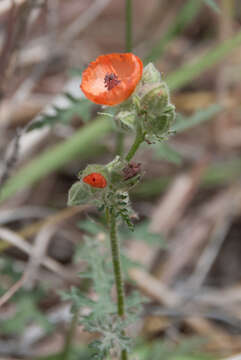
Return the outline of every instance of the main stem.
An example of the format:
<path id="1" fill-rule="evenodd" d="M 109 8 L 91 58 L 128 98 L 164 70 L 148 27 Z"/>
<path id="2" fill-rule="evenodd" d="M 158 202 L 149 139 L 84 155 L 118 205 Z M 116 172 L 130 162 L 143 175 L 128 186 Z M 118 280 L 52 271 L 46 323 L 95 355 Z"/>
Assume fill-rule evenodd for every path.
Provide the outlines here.
<path id="1" fill-rule="evenodd" d="M 136 125 L 138 126 L 137 128 L 136 137 L 134 142 L 125 158 L 128 163 L 133 157 L 141 144 L 144 140 L 145 138 L 145 134 L 143 133 L 141 128 L 139 124 Z"/>
<path id="2" fill-rule="evenodd" d="M 117 302 L 118 316 L 123 319 L 124 319 L 125 315 L 125 299 L 123 283 L 121 267 L 120 256 L 119 242 L 117 236 L 116 216 L 115 211 L 113 208 L 110 214 L 109 213 L 110 227 L 110 240 L 111 244 L 112 260 L 114 273 L 115 281 L 117 296 Z M 121 360 L 128 360 L 128 355 L 126 350 L 122 350 L 121 355 Z"/>
<path id="3" fill-rule="evenodd" d="M 62 355 L 63 360 L 68 360 L 70 357 L 71 349 L 74 335 L 75 335 L 76 328 L 78 324 L 79 312 L 79 310 L 75 309 L 75 311 L 72 317 L 71 323 L 66 338 Z"/>

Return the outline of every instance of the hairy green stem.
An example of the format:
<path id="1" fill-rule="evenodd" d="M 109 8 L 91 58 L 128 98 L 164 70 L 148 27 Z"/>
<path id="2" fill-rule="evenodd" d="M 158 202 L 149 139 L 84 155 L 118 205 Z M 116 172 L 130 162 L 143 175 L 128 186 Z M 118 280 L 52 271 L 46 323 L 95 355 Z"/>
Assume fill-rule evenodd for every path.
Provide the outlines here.
<path id="1" fill-rule="evenodd" d="M 116 214 L 114 209 L 113 208 L 109 215 L 110 237 L 112 257 L 113 268 L 114 272 L 115 281 L 117 296 L 117 304 L 118 314 L 120 318 L 124 319 L 125 315 L 125 299 L 123 283 L 121 267 L 120 256 L 119 242 L 117 236 Z M 121 360 L 126 360 L 128 359 L 128 355 L 126 350 L 122 350 L 121 355 Z"/>
<path id="2" fill-rule="evenodd" d="M 68 360 L 70 358 L 70 354 L 72 345 L 73 338 L 78 324 L 79 311 L 77 310 L 75 310 L 75 312 L 72 317 L 70 327 L 68 330 L 68 332 L 66 338 L 62 355 L 62 359 L 64 360 Z"/>
<path id="3" fill-rule="evenodd" d="M 106 215 L 107 221 L 110 227 L 110 237 L 112 256 L 112 260 L 115 279 L 116 290 L 117 294 L 117 303 L 118 313 L 119 317 L 124 318 L 125 314 L 125 299 L 123 283 L 121 268 L 120 256 L 119 243 L 117 236 L 116 216 L 114 208 L 110 213 L 107 211 Z M 125 36 L 126 52 L 132 52 L 132 0 L 125 0 L 126 16 L 126 29 Z M 117 134 L 116 151 L 118 155 L 122 156 L 124 147 L 124 134 L 120 132 Z M 128 360 L 128 355 L 126 350 L 122 350 L 121 355 L 121 360 Z"/>
<path id="4" fill-rule="evenodd" d="M 127 162 L 131 162 L 130 161 L 133 157 L 141 144 L 144 141 L 145 137 L 145 133 L 143 133 L 141 128 L 138 124 L 136 135 L 136 137 L 134 142 L 125 158 Z"/>
<path id="5" fill-rule="evenodd" d="M 116 135 L 116 154 L 121 156 L 123 155 L 124 147 L 124 133 L 121 132 L 117 132 Z"/>

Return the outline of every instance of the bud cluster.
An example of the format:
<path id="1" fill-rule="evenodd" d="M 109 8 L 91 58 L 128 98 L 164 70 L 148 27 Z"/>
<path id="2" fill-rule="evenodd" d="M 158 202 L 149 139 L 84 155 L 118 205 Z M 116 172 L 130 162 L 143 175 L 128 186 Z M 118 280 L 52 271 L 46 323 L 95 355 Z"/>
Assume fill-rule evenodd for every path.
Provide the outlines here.
<path id="1" fill-rule="evenodd" d="M 78 174 L 79 180 L 71 188 L 69 192 L 68 205 L 73 206 L 88 203 L 94 204 L 100 207 L 104 204 L 104 206 L 109 208 L 115 204 L 115 193 L 118 199 L 122 194 L 126 193 L 140 180 L 140 164 L 129 163 L 117 156 L 113 161 L 106 165 L 92 164 L 87 166 L 82 172 Z"/>
<path id="2" fill-rule="evenodd" d="M 138 126 L 144 135 L 146 140 L 152 141 L 165 139 L 170 134 L 170 127 L 175 118 L 175 107 L 170 102 L 169 90 L 165 82 L 161 78 L 160 73 L 151 62 L 144 69 L 142 78 L 130 99 L 121 105 L 117 107 L 115 117 L 118 126 L 123 130 L 136 130 Z"/>
<path id="3" fill-rule="evenodd" d="M 145 139 L 146 142 L 165 139 L 170 134 L 170 127 L 175 117 L 175 107 L 170 103 L 169 90 L 165 82 L 162 79 L 160 73 L 151 62 L 144 68 L 142 77 L 133 94 L 125 101 L 120 105 L 111 108 L 111 112 L 116 121 L 117 126 L 123 131 L 132 129 L 136 134 L 136 139 L 125 160 L 119 156 L 106 165 L 88 165 L 85 170 L 78 175 L 79 179 L 71 188 L 69 192 L 68 205 L 78 205 L 87 203 L 94 204 L 101 209 L 105 208 L 110 212 L 115 208 L 115 214 L 122 217 L 126 223 L 130 226 L 129 216 L 130 212 L 128 191 L 140 180 L 141 164 L 130 161 L 139 146 Z M 118 79 L 111 74 L 106 74 L 105 81 L 108 87 L 114 86 Z"/>

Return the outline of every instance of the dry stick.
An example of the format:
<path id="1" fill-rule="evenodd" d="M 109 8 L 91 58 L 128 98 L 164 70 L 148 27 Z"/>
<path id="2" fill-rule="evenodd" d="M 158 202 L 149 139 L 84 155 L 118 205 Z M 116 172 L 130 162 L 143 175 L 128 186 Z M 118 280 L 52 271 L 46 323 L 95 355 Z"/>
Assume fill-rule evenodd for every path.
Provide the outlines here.
<path id="1" fill-rule="evenodd" d="M 194 289 L 196 291 L 201 287 L 205 280 L 211 268 L 217 257 L 230 228 L 233 219 L 232 215 L 227 218 L 221 217 L 217 222 L 211 235 L 210 242 L 206 247 L 197 262 L 196 268 L 193 274 L 189 278 L 187 282 L 187 287 Z"/>
<path id="2" fill-rule="evenodd" d="M 131 279 L 135 281 L 140 290 L 142 290 L 145 294 L 167 306 L 171 309 L 175 309 L 176 307 L 180 306 L 182 300 L 177 293 L 170 289 L 157 279 L 148 273 L 140 269 L 136 268 L 132 268 L 129 272 Z M 223 349 L 227 349 L 231 348 L 232 344 L 231 337 L 211 323 L 207 320 L 199 317 L 200 316 L 190 316 L 185 319 L 185 323 L 198 333 L 199 335 L 204 336 L 210 338 L 217 347 L 222 347 Z"/>
<path id="3" fill-rule="evenodd" d="M 99 16 L 106 7 L 110 2 L 112 0 L 96 0 L 88 9 L 87 11 L 86 11 L 77 18 L 64 32 L 61 36 L 61 42 L 63 41 L 68 44 L 70 40 L 74 38 Z"/>
<path id="4" fill-rule="evenodd" d="M 28 23 L 28 19 L 32 9 L 35 3 L 35 0 L 30 0 L 25 3 L 23 2 L 19 3 L 20 5 L 18 10 L 15 2 L 12 2 L 11 13 L 10 11 L 8 26 L 8 30 L 4 45 L 1 53 L 0 64 L 1 71 L 0 74 L 0 96 L 4 96 L 5 88 L 10 78 L 14 73 L 17 63 L 18 51 L 25 36 L 27 28 Z M 4 171 L 1 175 L 0 182 L 0 186 L 6 181 L 9 176 L 10 171 L 13 167 L 17 161 L 19 146 L 20 133 L 17 134 L 13 141 L 14 151 L 11 158 L 6 162 Z"/>
<path id="5" fill-rule="evenodd" d="M 0 238 L 10 243 L 29 255 L 31 255 L 32 251 L 32 246 L 25 241 L 22 237 L 10 230 L 2 227 L 0 227 Z M 63 278 L 67 280 L 73 280 L 73 273 L 67 270 L 55 260 L 45 255 L 42 259 L 42 264 L 47 268 L 52 271 L 56 273 Z"/>
<path id="6" fill-rule="evenodd" d="M 14 28 L 16 15 L 16 8 L 15 3 L 11 3 L 10 14 L 9 12 L 8 19 L 6 35 L 4 41 L 4 43 L 1 50 L 0 63 L 0 67 L 1 71 L 0 72 L 1 92 L 1 98 L 3 95 L 3 86 L 6 74 L 5 75 L 8 66 L 9 58 L 13 49 Z"/>
<path id="7" fill-rule="evenodd" d="M 85 205 L 81 206 L 78 206 L 66 208 L 63 210 L 53 214 L 48 217 L 47 220 L 43 220 L 37 221 L 34 223 L 25 227 L 18 232 L 17 235 L 21 237 L 27 238 L 31 236 L 33 236 L 39 231 L 40 231 L 43 226 L 56 226 L 79 213 L 82 211 L 87 210 L 91 208 L 90 205 Z M 0 252 L 1 251 L 11 246 L 11 243 L 3 242 L 2 244 L 0 241 Z M 36 217 L 36 212 L 34 208 L 33 209 L 33 214 L 35 211 L 35 215 Z M 23 207 L 23 212 L 24 214 L 25 210 Z M 1 235 L 0 236 L 0 240 L 2 242 Z M 1 213 L 0 211 L 0 215 L 1 217 Z"/>
<path id="8" fill-rule="evenodd" d="M 12 7 L 13 1 L 11 0 L 2 0 L 0 4 L 0 15 L 2 15 L 6 12 L 10 10 Z M 27 0 L 14 0 L 16 5 L 22 5 L 23 3 L 29 1 Z"/>
<path id="9" fill-rule="evenodd" d="M 7 83 L 7 81 L 14 72 L 17 62 L 17 53 L 21 45 L 23 39 L 25 35 L 28 23 L 28 18 L 34 4 L 34 0 L 29 0 L 29 1 L 20 5 L 18 10 L 14 1 L 12 5 L 9 21 L 9 27 L 7 36 L 6 40 L 1 56 L 1 61 L 3 61 L 3 66 L 1 69 L 1 78 L 0 76 L 1 84 L 1 90 L 5 91 L 4 90 L 5 83 Z"/>
<path id="10" fill-rule="evenodd" d="M 11 287 L 9 288 L 5 294 L 1 297 L 0 298 L 0 307 L 4 305 L 18 290 L 22 287 L 26 279 L 26 274 L 24 273 L 20 279 Z"/>
<path id="11" fill-rule="evenodd" d="M 55 28 L 55 32 L 51 23 L 51 28 L 49 33 L 53 35 L 47 43 L 47 52 L 51 53 L 50 57 L 40 64 L 36 65 L 32 73 L 31 78 L 26 81 L 23 85 L 21 85 L 15 95 L 15 101 L 23 101 L 31 91 L 35 85 L 37 81 L 41 78 L 47 69 L 49 64 L 54 56 L 62 49 L 69 45 L 69 41 L 77 35 L 87 27 L 92 22 L 96 19 L 108 4 L 111 0 L 96 0 L 93 5 L 91 5 L 87 11 L 76 19 L 67 29 L 64 33 L 60 35 L 61 45 L 59 43 L 54 37 L 57 32 Z M 18 4 L 24 4 L 24 9 L 30 11 L 31 9 L 31 4 L 34 4 L 34 0 L 31 0 L 30 5 L 25 3 L 25 1 L 18 1 Z M 35 117 L 28 125 L 23 128 L 22 134 L 24 134 L 35 120 Z M 11 21 L 9 22 L 10 30 L 14 21 L 10 18 Z M 4 176 L 4 181 L 6 181 L 8 177 L 9 171 Z M 9 41 L 6 41 L 6 46 L 9 46 Z M 6 58 L 0 59 L 0 64 L 5 59 Z M 26 10 L 25 12 L 24 18 L 26 18 Z M 15 164 L 12 163 L 11 169 Z M 52 21 L 49 19 L 49 23 Z M 54 24 L 57 26 L 57 22 Z M 15 139 L 12 141 L 15 142 Z M 3 68 L 1 65 L 1 69 Z M 1 79 L 1 72 L 0 77 Z"/>
<path id="12" fill-rule="evenodd" d="M 234 32 L 234 27 L 235 1 L 233 0 L 220 0 L 221 11 L 219 17 L 218 27 L 219 33 L 219 39 L 220 43 L 225 41 L 233 36 Z M 218 67 L 217 81 L 216 84 L 217 97 L 218 103 L 223 106 L 227 104 L 227 97 L 229 93 L 229 88 L 233 81 L 232 76 L 230 76 L 230 69 L 231 63 L 230 59 L 225 59 Z M 233 138 L 230 134 L 229 129 L 230 131 L 230 110 L 232 111 L 232 107 L 228 109 L 225 109 L 219 114 L 217 118 L 212 124 L 214 135 L 214 139 L 217 143 L 232 144 Z"/>
<path id="13" fill-rule="evenodd" d="M 9 176 L 9 174 L 11 170 L 16 163 L 18 159 L 19 146 L 19 142 L 21 134 L 22 133 L 18 130 L 17 129 L 17 133 L 13 141 L 12 146 L 12 150 L 10 155 L 5 161 L 4 168 L 1 174 L 0 175 L 0 189 Z M 7 153 L 6 156 L 8 155 Z"/>
<path id="14" fill-rule="evenodd" d="M 30 257 L 28 265 L 24 273 L 20 279 L 0 298 L 0 307 L 8 301 L 25 283 L 28 287 L 32 285 L 33 281 L 36 277 L 35 276 L 40 264 L 44 261 L 45 253 L 48 242 L 53 233 L 55 229 L 51 227 L 44 227 L 40 232 L 36 238 L 36 244 L 30 254 L 29 253 Z"/>
<path id="15" fill-rule="evenodd" d="M 237 215 L 240 208 L 241 195 L 240 184 L 232 185 L 229 189 L 224 191 L 218 195 L 207 205 L 201 206 L 198 216 L 194 215 L 190 215 L 186 221 L 186 226 L 181 228 L 177 234 L 172 237 L 172 242 L 176 244 L 175 248 L 173 247 L 162 269 L 161 276 L 163 281 L 166 283 L 171 283 L 184 267 L 188 263 L 192 262 L 192 257 L 196 255 L 200 247 L 207 243 L 208 238 L 217 218 L 226 217 L 232 214 Z"/>
<path id="16" fill-rule="evenodd" d="M 37 277 L 37 275 L 38 271 L 43 259 L 46 255 L 47 250 L 50 240 L 54 233 L 57 229 L 56 227 L 46 226 L 41 229 L 41 230 L 37 235 L 35 239 L 34 243 L 32 247 L 32 251 L 29 259 L 27 267 L 25 271 L 27 280 L 26 279 L 26 284 L 28 287 L 28 289 L 32 288 Z"/>

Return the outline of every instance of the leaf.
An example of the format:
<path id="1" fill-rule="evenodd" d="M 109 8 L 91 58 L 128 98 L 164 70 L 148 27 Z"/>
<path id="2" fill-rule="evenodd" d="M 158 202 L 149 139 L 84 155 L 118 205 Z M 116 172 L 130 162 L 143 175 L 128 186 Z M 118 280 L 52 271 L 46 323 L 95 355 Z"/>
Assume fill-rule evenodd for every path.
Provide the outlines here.
<path id="1" fill-rule="evenodd" d="M 223 108 L 219 105 L 212 105 L 207 108 L 208 109 L 198 111 L 193 115 L 187 118 L 184 118 L 179 116 L 179 119 L 177 119 L 175 124 L 172 126 L 171 131 L 179 133 L 184 131 L 199 124 L 209 120 L 215 115 L 219 113 L 222 109 Z"/>
<path id="2" fill-rule="evenodd" d="M 82 182 L 78 181 L 79 182 L 75 182 L 71 187 L 68 194 L 68 206 L 75 206 L 87 203 L 89 199 L 89 195 L 87 191 L 86 187 Z"/>
<path id="3" fill-rule="evenodd" d="M 229 183 L 240 177 L 241 169 L 241 162 L 240 158 L 231 158 L 231 160 L 222 162 L 220 163 L 215 162 L 215 163 L 210 165 L 210 166 L 204 174 L 203 177 L 202 181 L 202 185 L 210 187 L 216 187 L 217 185 L 221 185 Z"/>
<path id="4" fill-rule="evenodd" d="M 175 150 L 165 142 L 161 142 L 154 147 L 156 157 L 161 158 L 172 163 L 179 165 L 182 163 L 182 156 Z"/>
<path id="5" fill-rule="evenodd" d="M 88 99 L 78 98 L 73 97 L 70 93 L 66 93 L 62 95 L 68 100 L 68 105 L 63 108 L 57 106 L 53 106 L 52 109 L 53 114 L 44 114 L 40 115 L 38 119 L 29 126 L 28 131 L 29 131 L 46 126 L 52 126 L 58 123 L 67 123 L 75 116 L 80 116 L 85 123 L 90 119 L 91 113 L 91 109 L 93 105 Z"/>
<path id="6" fill-rule="evenodd" d="M 35 303 L 35 299 L 31 297 L 23 296 L 16 304 L 16 313 L 11 317 L 1 321 L 0 330 L 1 328 L 2 333 L 7 334 L 21 334 L 27 325 L 32 322 L 37 323 L 43 329 L 47 332 L 52 331 L 53 327 L 49 322 L 46 316 L 39 311 Z"/>
<path id="7" fill-rule="evenodd" d="M 220 13 L 220 9 L 216 2 L 214 1 L 216 0 L 203 0 L 207 5 L 215 11 L 215 12 Z"/>
<path id="8" fill-rule="evenodd" d="M 63 301 L 72 301 L 72 302 L 75 306 L 77 309 L 83 307 L 91 307 L 94 303 L 94 301 L 93 301 L 84 295 L 83 294 L 81 290 L 73 286 L 72 286 L 70 290 L 71 291 L 65 292 L 67 291 L 59 291 L 59 295 L 60 295 Z"/>

